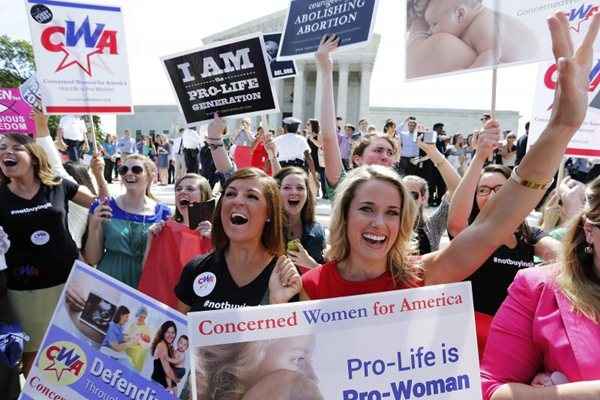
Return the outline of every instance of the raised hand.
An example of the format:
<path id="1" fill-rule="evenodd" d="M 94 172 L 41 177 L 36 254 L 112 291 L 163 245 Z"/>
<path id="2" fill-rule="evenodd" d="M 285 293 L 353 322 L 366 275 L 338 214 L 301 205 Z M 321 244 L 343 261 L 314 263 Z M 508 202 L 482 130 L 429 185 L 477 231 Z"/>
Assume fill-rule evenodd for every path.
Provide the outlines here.
<path id="1" fill-rule="evenodd" d="M 219 117 L 218 113 L 215 113 L 214 116 L 213 121 L 209 124 L 207 133 L 207 137 L 214 140 L 223 139 L 223 133 L 225 132 L 226 126 L 225 122 Z"/>
<path id="2" fill-rule="evenodd" d="M 573 131 L 579 129 L 584 120 L 587 111 L 588 103 L 589 74 L 592 67 L 593 51 L 593 46 L 600 27 L 600 12 L 594 15 L 585 38 L 579 48 L 575 51 L 571 36 L 568 18 L 564 12 L 558 12 L 548 19 L 548 24 L 552 37 L 553 51 L 558 67 L 558 77 L 553 108 L 549 123 L 549 126 L 568 129 Z"/>
<path id="3" fill-rule="evenodd" d="M 488 120 L 485 124 L 483 129 L 479 133 L 476 140 L 477 156 L 486 159 L 490 157 L 495 149 L 498 148 L 501 137 L 501 133 L 500 124 L 495 120 Z"/>
<path id="4" fill-rule="evenodd" d="M 286 303 L 294 296 L 299 293 L 302 287 L 302 283 L 301 278 L 293 262 L 285 256 L 280 256 L 272 273 L 269 280 L 269 290 L 270 304 L 275 304 Z"/>
<path id="5" fill-rule="evenodd" d="M 319 47 L 315 55 L 318 64 L 324 71 L 333 71 L 333 62 L 331 57 L 331 53 L 338 47 L 339 43 L 339 36 L 335 35 L 324 35 L 321 40 Z"/>

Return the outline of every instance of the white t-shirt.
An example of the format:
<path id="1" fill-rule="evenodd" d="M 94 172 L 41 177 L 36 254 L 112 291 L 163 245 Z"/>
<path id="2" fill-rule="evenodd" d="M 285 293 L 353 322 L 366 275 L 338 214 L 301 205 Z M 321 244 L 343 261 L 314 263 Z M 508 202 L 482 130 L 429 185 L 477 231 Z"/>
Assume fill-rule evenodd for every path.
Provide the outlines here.
<path id="1" fill-rule="evenodd" d="M 185 129 L 182 135 L 183 147 L 189 149 L 199 149 L 202 145 L 202 138 L 198 132 L 190 129 Z"/>
<path id="2" fill-rule="evenodd" d="M 273 139 L 277 147 L 278 155 L 279 162 L 290 161 L 297 159 L 304 160 L 304 151 L 311 151 L 306 138 L 297 134 L 288 133 Z"/>
<path id="3" fill-rule="evenodd" d="M 71 115 L 66 115 L 60 118 L 59 126 L 63 132 L 63 139 L 73 140 L 78 141 L 84 141 L 84 136 L 87 131 L 86 126 L 84 122 L 80 117 Z"/>

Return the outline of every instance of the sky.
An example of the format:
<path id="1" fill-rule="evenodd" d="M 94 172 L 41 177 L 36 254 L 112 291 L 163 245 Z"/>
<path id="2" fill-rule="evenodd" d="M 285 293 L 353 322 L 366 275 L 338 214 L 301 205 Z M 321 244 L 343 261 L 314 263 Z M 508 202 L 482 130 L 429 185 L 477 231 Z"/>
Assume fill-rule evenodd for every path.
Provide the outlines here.
<path id="1" fill-rule="evenodd" d="M 166 1 L 150 0 L 130 0 L 119 2 L 112 0 L 104 0 L 97 3 L 122 5 L 124 13 L 127 47 L 131 76 L 133 101 L 135 105 L 164 104 L 175 104 L 175 99 L 160 61 L 161 56 L 196 48 L 202 46 L 202 38 L 288 7 L 288 0 L 171 0 Z M 381 42 L 372 77 L 370 106 L 489 109 L 491 104 L 492 72 L 488 70 L 409 82 L 404 81 L 404 52 L 405 0 L 380 0 L 374 32 L 381 35 Z M 520 126 L 524 125 L 531 115 L 537 68 L 535 64 L 498 69 L 497 110 L 517 110 L 522 116 Z M 15 38 L 30 40 L 24 0 L 0 0 L 0 14 L 2 18 L 0 33 Z M 114 118 L 103 117 L 104 128 L 114 132 Z"/>

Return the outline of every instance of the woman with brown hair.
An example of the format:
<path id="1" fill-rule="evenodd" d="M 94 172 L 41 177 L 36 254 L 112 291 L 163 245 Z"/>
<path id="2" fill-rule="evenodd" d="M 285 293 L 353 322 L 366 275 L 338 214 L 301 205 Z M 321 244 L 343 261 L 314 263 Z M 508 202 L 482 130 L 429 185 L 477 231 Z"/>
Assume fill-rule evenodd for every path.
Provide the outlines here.
<path id="1" fill-rule="evenodd" d="M 32 339 L 25 345 L 24 372 L 28 373 L 74 261 L 79 257 L 78 249 L 68 229 L 67 217 L 70 201 L 87 208 L 95 198 L 86 187 L 56 177 L 48 161 L 45 151 L 27 135 L 9 134 L 0 136 L 0 219 L 0 223 L 10 239 L 11 245 L 6 255 L 8 297 L 17 318 Z M 93 165 L 96 176 L 101 178 L 103 165 L 97 157 Z"/>
<path id="2" fill-rule="evenodd" d="M 316 267 L 324 262 L 323 253 L 325 246 L 325 232 L 322 225 L 315 218 L 316 197 L 311 187 L 307 173 L 303 169 L 296 167 L 287 167 L 280 170 L 274 177 L 279 185 L 283 202 L 283 208 L 286 216 L 285 221 L 284 231 L 288 254 L 297 267 L 302 267 L 306 270 Z"/>
<path id="3" fill-rule="evenodd" d="M 98 200 L 91 206 L 83 253 L 84 258 L 89 265 L 97 265 L 99 270 L 134 288 L 138 287 L 146 245 L 149 227 L 154 223 L 168 218 L 171 212 L 167 205 L 157 202 L 150 190 L 156 172 L 155 165 L 150 159 L 142 155 L 134 154 L 125 158 L 119 168 L 119 172 L 125 189 L 125 193 L 115 198 L 103 198 Z"/>
<path id="4" fill-rule="evenodd" d="M 589 186 L 586 192 L 586 207 L 571 223 L 563 242 L 563 256 L 558 264 L 520 271 L 508 291 L 508 297 L 497 312 L 492 325 L 482 364 L 482 381 L 485 400 L 532 399 L 596 399 L 600 397 L 600 368 L 598 364 L 600 351 L 600 178 L 596 178 Z"/>
<path id="5" fill-rule="evenodd" d="M 301 284 L 299 275 L 293 263 L 284 256 L 283 221 L 279 189 L 275 180 L 260 170 L 253 168 L 237 170 L 225 183 L 214 214 L 212 232 L 213 252 L 195 259 L 186 265 L 175 291 L 179 301 L 178 310 L 184 313 L 191 311 L 199 311 L 250 306 L 262 304 L 286 302 L 298 293 Z"/>

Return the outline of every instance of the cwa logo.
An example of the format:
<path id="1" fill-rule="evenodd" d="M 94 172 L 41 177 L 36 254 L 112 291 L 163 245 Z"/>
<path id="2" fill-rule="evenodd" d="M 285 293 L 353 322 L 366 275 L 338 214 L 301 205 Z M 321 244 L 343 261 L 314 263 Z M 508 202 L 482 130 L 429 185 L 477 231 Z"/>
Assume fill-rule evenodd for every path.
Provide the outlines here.
<path id="1" fill-rule="evenodd" d="M 73 343 L 64 341 L 60 341 L 47 346 L 39 356 L 38 367 L 45 375 L 46 379 L 54 384 L 67 385 L 71 385 L 80 379 L 86 371 L 87 359 L 85 352 L 77 345 Z"/>
<path id="2" fill-rule="evenodd" d="M 600 11 L 600 6 L 593 4 L 583 4 L 578 8 L 574 8 L 569 12 L 568 17 L 571 29 L 579 33 L 583 24 L 591 19 L 593 15 Z"/>
<path id="3" fill-rule="evenodd" d="M 95 55 L 105 54 L 114 55 L 118 54 L 117 31 L 106 29 L 105 24 L 96 23 L 93 29 L 88 16 L 79 26 L 75 21 L 65 20 L 65 26 L 49 26 L 42 31 L 41 36 L 41 43 L 44 48 L 50 52 L 57 53 L 63 52 L 65 55 L 55 71 L 57 72 L 73 65 L 80 67 L 87 75 L 92 76 L 91 63 L 90 58 Z M 82 61 L 83 57 L 86 61 Z"/>
<path id="4" fill-rule="evenodd" d="M 596 91 L 600 84 L 600 59 L 598 59 L 596 63 L 593 67 L 588 77 L 589 85 L 588 89 L 591 94 Z M 557 78 L 558 74 L 557 71 L 558 67 L 557 64 L 552 64 L 547 70 L 544 76 L 544 85 L 550 90 L 554 91 L 557 86 Z M 551 104 L 548 110 L 552 108 Z"/>

